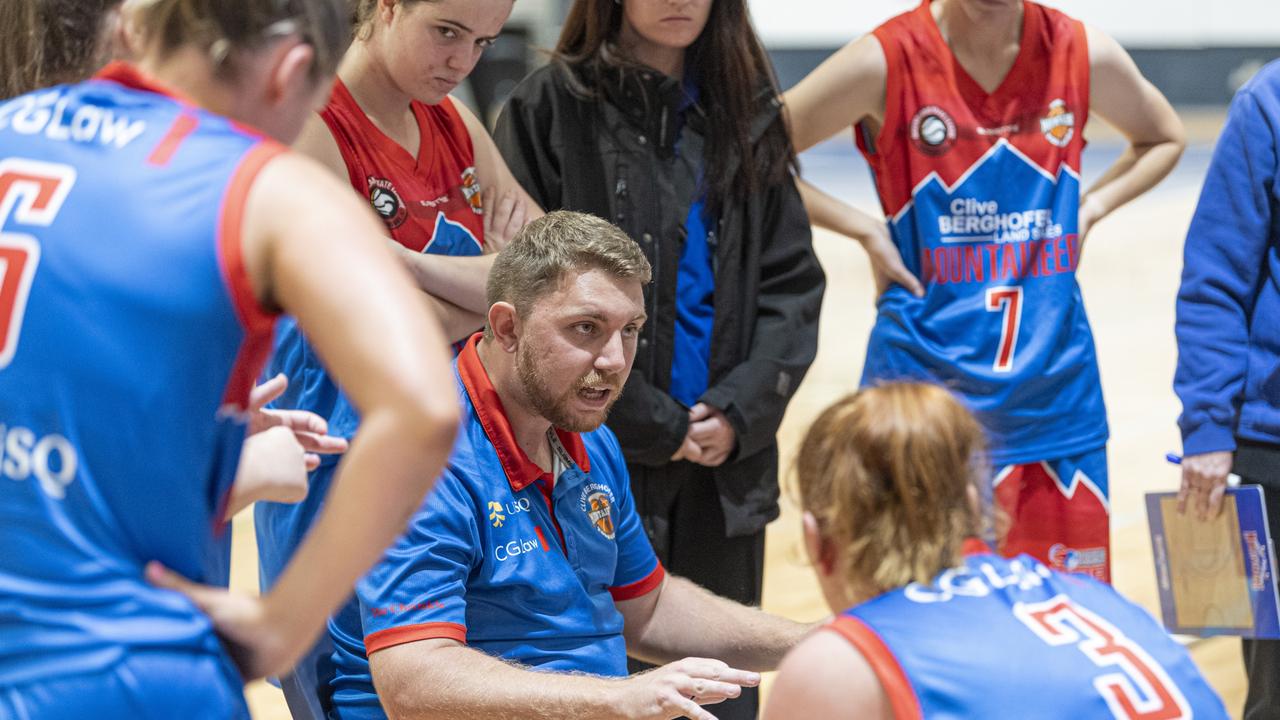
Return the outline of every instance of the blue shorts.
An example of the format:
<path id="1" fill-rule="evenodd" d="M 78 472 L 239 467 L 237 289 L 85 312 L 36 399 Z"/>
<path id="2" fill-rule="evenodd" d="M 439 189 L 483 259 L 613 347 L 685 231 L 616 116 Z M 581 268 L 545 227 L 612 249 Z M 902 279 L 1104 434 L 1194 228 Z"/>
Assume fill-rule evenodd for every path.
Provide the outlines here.
<path id="1" fill-rule="evenodd" d="M 228 657 L 167 651 L 132 651 L 119 663 L 108 670 L 38 681 L 0 689 L 0 720 L 230 720 L 249 720 L 250 715 L 243 693 L 243 682 Z"/>

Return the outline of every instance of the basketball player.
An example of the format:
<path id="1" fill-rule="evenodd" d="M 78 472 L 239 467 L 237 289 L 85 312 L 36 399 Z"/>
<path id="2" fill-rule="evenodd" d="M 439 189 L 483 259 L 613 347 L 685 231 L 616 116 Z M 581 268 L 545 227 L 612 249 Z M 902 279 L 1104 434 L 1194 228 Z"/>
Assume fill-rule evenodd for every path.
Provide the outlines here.
<path id="1" fill-rule="evenodd" d="M 457 416 L 454 399 L 435 392 L 447 370 L 441 331 L 419 306 L 409 280 L 375 239 L 378 227 L 358 201 L 320 169 L 276 143 L 295 138 L 306 115 L 324 96 L 349 32 L 345 4 L 336 0 L 153 0 L 133 6 L 144 43 L 138 66 L 113 64 L 89 82 L 21 96 L 0 106 L 0 398 L 1 470 L 7 482 L 0 510 L 0 716 L 32 718 L 247 717 L 240 683 L 288 667 L 420 500 L 449 452 Z M 245 431 L 244 408 L 270 342 L 273 317 L 281 309 L 297 315 L 365 415 L 366 431 L 350 450 L 328 509 L 274 591 L 258 599 L 200 585 Z"/>
<path id="2" fill-rule="evenodd" d="M 530 222 L 496 259 L 487 287 L 493 302 L 485 332 L 472 338 L 455 360 L 456 387 L 463 399 L 464 427 L 439 487 L 423 502 L 408 531 L 357 586 L 358 605 L 349 606 L 330 623 L 338 666 L 329 718 L 371 720 L 391 717 L 526 720 L 533 718 L 711 719 L 701 706 L 734 697 L 759 682 L 758 670 L 770 670 L 809 628 L 720 597 L 663 569 L 642 527 L 619 442 L 602 424 L 628 377 L 646 316 L 642 290 L 652 271 L 639 245 L 614 225 L 588 214 L 560 211 Z M 664 666 L 627 678 L 627 654 Z"/>
<path id="3" fill-rule="evenodd" d="M 9 3 L 0 8 L 0 48 L 4 87 L 0 96 L 6 98 L 54 85 L 86 80 L 110 60 L 127 57 L 127 44 L 120 16 L 121 0 L 47 0 L 36 3 Z M 265 404 L 277 398 L 288 386 L 287 378 L 279 374 L 252 390 L 250 401 L 250 427 L 234 482 L 227 501 L 227 520 L 256 501 L 299 502 L 308 492 L 307 472 L 318 466 L 321 454 L 336 454 L 346 451 L 347 440 L 327 435 L 327 421 L 311 412 L 296 410 L 265 409 Z M 228 553 L 223 564 L 229 574 L 229 534 L 225 539 Z"/>
<path id="4" fill-rule="evenodd" d="M 338 79 L 327 105 L 309 120 L 296 147 L 345 180 L 374 207 L 384 223 L 383 231 L 442 319 L 451 341 L 466 337 L 484 324 L 484 283 L 495 252 L 527 218 L 542 214 L 512 177 L 479 119 L 447 95 L 471 72 L 485 48 L 493 42 L 512 10 L 512 0 L 363 0 L 356 4 L 357 37 L 338 68 Z M 278 401 L 280 406 L 309 409 L 328 419 L 331 433 L 341 438 L 352 438 L 359 424 L 359 415 L 309 346 L 298 325 L 285 318 L 279 330 L 270 369 L 295 379 L 292 389 Z M 255 510 L 262 588 L 272 585 L 316 517 L 337 463 L 331 457 L 310 476 L 311 495 L 299 504 L 259 504 Z M 323 646 L 304 660 L 296 675 L 280 678 L 295 718 L 320 715 L 312 700 L 328 686 L 330 648 Z"/>
<path id="5" fill-rule="evenodd" d="M 891 720 L 947 717 L 1064 720 L 1107 718 L 1226 719 L 1225 709 L 1182 648 L 1145 612 L 1093 577 L 1055 572 L 1027 554 L 1004 560 L 974 539 L 980 529 L 979 486 L 985 482 L 983 430 L 955 398 L 937 385 L 887 384 L 849 396 L 825 410 L 810 428 L 797 456 L 796 478 L 803 515 L 805 544 L 825 597 L 837 618 L 805 640 L 784 660 L 764 715 L 767 720 L 801 718 Z"/>
<path id="6" fill-rule="evenodd" d="M 888 226 L 809 188 L 805 201 L 816 224 L 858 237 L 868 249 L 882 279 L 877 321 L 870 335 L 862 383 L 898 378 L 931 379 L 956 390 L 989 433 L 997 502 L 1013 523 L 999 550 L 1010 555 L 1026 552 L 1053 566 L 1109 579 L 1109 500 L 1105 448 L 1108 432 L 1092 337 L 1075 276 L 1084 238 L 1096 221 L 1153 186 L 1173 168 L 1183 148 L 1182 127 L 1171 107 L 1111 38 L 1050 8 L 1020 0 L 925 0 L 914 10 L 898 16 L 836 53 L 786 95 L 794 144 L 801 151 L 849 126 L 870 165 Z M 1125 153 L 1083 195 L 1079 183 L 1085 124 L 1092 111 L 1116 127 L 1129 142 Z"/>

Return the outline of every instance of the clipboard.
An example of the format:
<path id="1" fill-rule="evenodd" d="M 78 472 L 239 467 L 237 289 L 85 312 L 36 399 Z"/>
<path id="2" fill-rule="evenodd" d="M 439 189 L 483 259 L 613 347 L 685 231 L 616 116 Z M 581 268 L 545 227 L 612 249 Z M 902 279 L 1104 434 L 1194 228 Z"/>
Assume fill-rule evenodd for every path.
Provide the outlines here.
<path id="1" fill-rule="evenodd" d="M 1176 492 L 1147 493 L 1146 501 L 1163 624 L 1172 633 L 1203 636 L 1228 635 L 1262 639 L 1280 639 L 1280 597 L 1277 593 L 1274 545 L 1267 520 L 1261 485 L 1245 485 L 1225 490 L 1222 513 L 1216 518 L 1201 522 L 1190 510 L 1185 516 L 1177 514 Z"/>

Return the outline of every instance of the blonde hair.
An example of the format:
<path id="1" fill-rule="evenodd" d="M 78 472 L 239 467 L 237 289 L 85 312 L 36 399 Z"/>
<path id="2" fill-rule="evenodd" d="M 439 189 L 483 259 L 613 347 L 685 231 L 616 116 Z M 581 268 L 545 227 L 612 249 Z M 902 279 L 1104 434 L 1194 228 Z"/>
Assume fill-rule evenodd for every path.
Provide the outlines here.
<path id="1" fill-rule="evenodd" d="M 231 63 L 234 51 L 259 47 L 273 38 L 297 32 L 314 50 L 316 56 L 311 69 L 312 78 L 326 78 L 334 73 L 350 41 L 350 11 L 347 0 L 131 0 L 126 6 L 135 19 L 145 44 L 154 45 L 162 54 L 193 44 L 208 53 L 213 63 L 224 73 L 234 72 Z"/>
<path id="2" fill-rule="evenodd" d="M 898 383 L 865 389 L 844 398 L 827 408 L 808 430 L 795 463 L 796 483 L 801 505 L 816 518 L 821 536 L 838 547 L 841 566 L 836 569 L 848 589 L 883 592 L 914 582 L 930 583 L 939 572 L 959 562 L 963 540 L 978 533 L 981 514 L 972 491 L 982 474 L 985 435 L 974 417 L 946 389 L 930 384 Z"/>
<path id="3" fill-rule="evenodd" d="M 555 289 L 560 279 L 569 271 L 599 268 L 618 278 L 638 280 L 643 286 L 651 280 L 651 267 L 638 245 L 623 231 L 607 221 L 592 215 L 570 211 L 555 211 L 529 223 L 523 227 L 497 257 L 487 278 L 486 295 L 488 304 L 507 302 L 513 305 L 520 316 L 524 316 L 538 298 Z M 491 329 L 486 327 L 486 337 L 491 337 Z"/>

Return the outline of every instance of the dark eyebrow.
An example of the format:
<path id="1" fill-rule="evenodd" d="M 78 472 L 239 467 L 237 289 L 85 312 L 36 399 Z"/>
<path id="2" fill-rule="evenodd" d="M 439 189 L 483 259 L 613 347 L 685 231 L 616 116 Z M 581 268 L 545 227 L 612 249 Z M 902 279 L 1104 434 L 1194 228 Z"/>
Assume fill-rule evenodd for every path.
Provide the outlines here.
<path id="1" fill-rule="evenodd" d="M 453 26 L 462 31 L 469 34 L 475 35 L 477 33 L 462 23 L 455 20 L 446 19 L 442 19 L 441 22 Z M 485 40 L 491 40 L 496 39 L 497 35 L 494 36 L 482 37 L 478 39 Z"/>
<path id="2" fill-rule="evenodd" d="M 464 32 L 469 32 L 473 35 L 475 35 L 474 29 L 469 28 L 456 20 L 451 20 L 443 19 L 439 22 L 450 24 Z"/>

